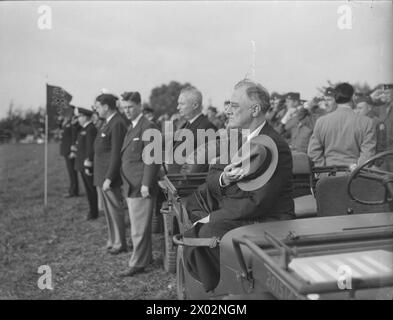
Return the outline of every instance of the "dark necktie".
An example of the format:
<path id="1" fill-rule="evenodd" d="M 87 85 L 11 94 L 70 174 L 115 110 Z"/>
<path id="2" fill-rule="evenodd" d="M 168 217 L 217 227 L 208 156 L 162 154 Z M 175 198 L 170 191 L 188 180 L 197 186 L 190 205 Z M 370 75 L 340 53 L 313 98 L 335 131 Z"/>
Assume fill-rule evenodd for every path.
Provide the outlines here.
<path id="1" fill-rule="evenodd" d="M 188 121 L 187 121 L 182 125 L 181 129 L 186 129 L 190 127 L 191 123 Z"/>

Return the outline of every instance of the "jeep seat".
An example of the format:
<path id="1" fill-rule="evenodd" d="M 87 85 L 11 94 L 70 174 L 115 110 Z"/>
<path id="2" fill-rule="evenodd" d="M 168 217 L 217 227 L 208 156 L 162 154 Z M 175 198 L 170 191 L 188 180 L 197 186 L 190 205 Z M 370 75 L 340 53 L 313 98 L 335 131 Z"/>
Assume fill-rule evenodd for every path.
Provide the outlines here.
<path id="1" fill-rule="evenodd" d="M 380 205 L 365 205 L 358 203 L 350 198 L 347 192 L 347 186 L 349 179 L 349 174 L 341 176 L 336 176 L 324 177 L 319 180 L 316 186 L 316 197 L 318 209 L 318 216 L 331 216 L 351 214 L 366 213 L 392 212 L 392 208 L 388 204 Z M 384 194 L 384 187 L 378 182 L 362 178 L 358 178 L 353 180 L 351 189 L 354 196 L 367 201 L 372 201 L 381 200 Z"/>
<path id="2" fill-rule="evenodd" d="M 316 200 L 313 194 L 312 188 L 313 184 L 313 175 L 309 158 L 306 153 L 292 152 L 293 168 L 293 190 L 295 209 L 295 214 L 297 218 L 303 218 L 308 217 L 315 216 L 317 212 Z"/>

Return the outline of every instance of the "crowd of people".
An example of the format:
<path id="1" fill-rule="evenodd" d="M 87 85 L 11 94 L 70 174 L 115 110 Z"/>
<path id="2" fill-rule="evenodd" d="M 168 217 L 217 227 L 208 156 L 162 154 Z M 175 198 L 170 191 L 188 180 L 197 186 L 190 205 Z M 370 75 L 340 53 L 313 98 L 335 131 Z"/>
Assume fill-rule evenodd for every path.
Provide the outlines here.
<path id="1" fill-rule="evenodd" d="M 115 94 L 103 93 L 96 98 L 92 109 L 72 107 L 72 112 L 64 113 L 59 119 L 63 133 L 60 148 L 61 155 L 64 156 L 70 181 L 67 197 L 79 196 L 78 175 L 82 177 L 89 205 L 88 220 L 97 218 L 100 210 L 104 213 L 108 229 L 106 249 L 112 255 L 128 251 L 125 228 L 125 203 L 128 209 L 131 227 L 132 253 L 127 267 L 119 276 L 131 276 L 143 272 L 152 261 L 152 219 L 154 208 L 160 205 L 160 189 L 157 183 L 163 175 L 182 171 L 182 164 L 148 164 L 143 161 L 142 152 L 149 142 L 142 139 L 143 133 L 151 128 L 163 131 L 165 121 L 171 121 L 177 133 L 186 128 L 193 133 L 192 146 L 193 151 L 199 147 L 196 133 L 198 129 L 247 129 L 251 132 L 245 142 L 255 144 L 259 135 L 268 136 L 275 147 L 271 150 L 261 143 L 257 146 L 259 163 L 253 173 L 245 173 L 233 164 L 202 165 L 197 167 L 196 171 L 207 171 L 206 184 L 200 187 L 210 194 L 214 204 L 208 210 L 200 208 L 200 203 L 191 197 L 188 202 L 190 217 L 195 226 L 186 233 L 192 237 L 220 237 L 234 227 L 257 221 L 292 218 L 294 209 L 291 193 L 292 159 L 291 152 L 306 152 L 315 166 L 345 165 L 351 169 L 363 163 L 379 152 L 393 149 L 393 85 L 387 84 L 380 86 L 369 95 L 358 95 L 350 83 L 340 83 L 334 88 L 326 88 L 324 96 L 307 101 L 302 100 L 299 92 L 290 92 L 282 95 L 275 93 L 271 94 L 259 84 L 247 79 L 238 83 L 234 88 L 231 99 L 224 103 L 224 113 L 218 115 L 217 108 L 208 107 L 206 115 L 202 113 L 203 105 L 202 93 L 194 87 L 186 87 L 179 93 L 177 113 L 170 116 L 166 114 L 156 117 L 153 109 L 142 108 L 141 95 L 136 91 L 123 93 L 120 100 Z M 187 248 L 185 254 L 187 266 L 193 276 L 203 282 L 206 290 L 213 290 L 218 283 L 219 265 L 218 248 Z M 380 164 L 383 169 L 393 172 L 393 161 L 388 160 Z M 244 191 L 239 181 L 259 181 Z M 271 169 L 270 175 L 263 184 L 255 177 L 266 173 Z M 184 140 L 175 138 L 173 150 L 179 147 Z"/>

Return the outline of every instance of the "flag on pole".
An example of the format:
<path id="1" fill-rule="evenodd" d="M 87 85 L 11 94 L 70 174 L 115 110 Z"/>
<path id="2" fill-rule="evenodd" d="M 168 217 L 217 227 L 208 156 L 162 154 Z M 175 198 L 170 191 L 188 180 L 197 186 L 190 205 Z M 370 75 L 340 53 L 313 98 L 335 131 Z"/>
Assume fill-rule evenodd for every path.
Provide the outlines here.
<path id="1" fill-rule="evenodd" d="M 70 107 L 69 103 L 72 99 L 72 95 L 62 88 L 61 87 L 49 85 L 47 83 L 47 112 L 49 125 L 55 123 L 58 115 L 63 114 L 69 111 Z"/>

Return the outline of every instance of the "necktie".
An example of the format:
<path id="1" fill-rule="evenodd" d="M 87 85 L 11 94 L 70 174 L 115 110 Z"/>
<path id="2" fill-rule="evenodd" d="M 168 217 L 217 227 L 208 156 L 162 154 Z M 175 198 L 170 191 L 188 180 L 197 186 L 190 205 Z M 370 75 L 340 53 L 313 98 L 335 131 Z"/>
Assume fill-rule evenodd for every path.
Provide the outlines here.
<path id="1" fill-rule="evenodd" d="M 187 121 L 182 125 L 181 129 L 185 129 L 189 128 L 190 124 L 191 125 L 189 121 Z"/>
<path id="2" fill-rule="evenodd" d="M 133 127 L 133 126 L 132 122 L 131 122 L 128 128 L 128 130 L 126 136 L 128 137 L 132 131 Z"/>

